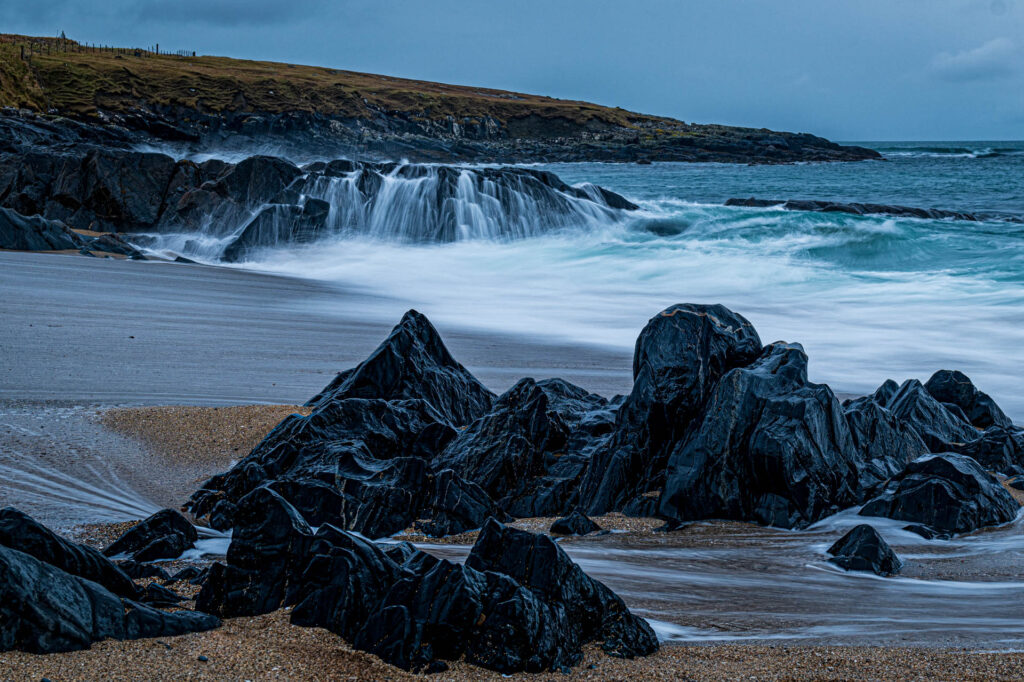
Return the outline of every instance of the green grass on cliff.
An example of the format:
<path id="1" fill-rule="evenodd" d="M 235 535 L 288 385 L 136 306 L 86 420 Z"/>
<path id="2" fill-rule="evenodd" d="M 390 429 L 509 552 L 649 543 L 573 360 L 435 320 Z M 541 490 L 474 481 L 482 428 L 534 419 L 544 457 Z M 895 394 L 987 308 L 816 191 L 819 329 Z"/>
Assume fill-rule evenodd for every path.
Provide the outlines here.
<path id="1" fill-rule="evenodd" d="M 33 55 L 29 63 L 21 59 L 19 41 L 40 40 L 0 34 L 0 105 L 25 107 L 37 110 L 55 109 L 62 114 L 89 118 L 99 111 L 125 112 L 147 104 L 181 106 L 207 112 L 240 111 L 280 112 L 299 111 L 358 118 L 371 117 L 376 109 L 432 120 L 490 116 L 502 122 L 534 116 L 543 119 L 561 119 L 575 127 L 638 126 L 649 128 L 671 128 L 683 125 L 679 122 L 586 103 L 496 90 L 387 77 L 326 68 L 208 56 L 190 57 L 119 54 L 83 50 L 72 41 L 68 51 Z"/>

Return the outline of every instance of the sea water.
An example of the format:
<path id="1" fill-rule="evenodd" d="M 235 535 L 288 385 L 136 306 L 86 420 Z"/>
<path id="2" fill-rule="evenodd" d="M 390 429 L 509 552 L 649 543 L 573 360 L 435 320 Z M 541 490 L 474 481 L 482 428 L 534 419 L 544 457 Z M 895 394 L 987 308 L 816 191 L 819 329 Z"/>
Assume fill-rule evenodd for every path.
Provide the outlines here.
<path id="1" fill-rule="evenodd" d="M 938 143 L 862 143 L 882 151 L 885 161 L 767 166 L 659 163 L 649 165 L 584 163 L 541 165 L 571 183 L 596 183 L 624 195 L 642 207 L 614 218 L 580 218 L 579 223 L 522 239 L 467 238 L 442 245 L 355 235 L 264 251 L 243 267 L 323 280 L 373 295 L 359 314 L 381 320 L 396 320 L 411 306 L 443 325 L 630 351 L 644 322 L 660 310 L 677 302 L 722 303 L 752 320 L 764 341 L 799 341 L 810 356 L 810 377 L 846 394 L 870 391 L 887 379 L 926 378 L 940 368 L 961 369 L 1017 419 L 1024 419 L 1024 365 L 1019 361 L 1024 335 L 1024 225 L 1003 221 L 929 220 L 722 206 L 731 197 L 857 201 L 1024 217 L 1024 142 Z"/>

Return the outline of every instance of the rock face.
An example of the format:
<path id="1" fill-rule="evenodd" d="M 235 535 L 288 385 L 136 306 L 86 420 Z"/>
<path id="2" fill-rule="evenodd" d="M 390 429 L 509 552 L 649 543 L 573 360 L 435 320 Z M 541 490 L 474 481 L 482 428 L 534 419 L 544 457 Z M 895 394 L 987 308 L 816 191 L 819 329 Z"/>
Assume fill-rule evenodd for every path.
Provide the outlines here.
<path id="1" fill-rule="evenodd" d="M 669 459 L 665 487 L 659 501 L 659 513 L 676 521 L 713 517 L 746 520 L 787 528 L 800 528 L 855 503 L 858 499 L 860 458 L 838 400 L 828 387 L 807 381 L 807 358 L 800 345 L 776 343 L 766 347 L 759 358 L 748 367 L 737 368 L 724 375 L 709 398 L 701 420 L 690 435 L 676 446 Z"/>
<path id="2" fill-rule="evenodd" d="M 490 408 L 493 395 L 452 358 L 432 325 L 420 314 L 411 310 L 378 349 L 356 368 L 342 373 L 316 398 L 313 412 L 307 417 L 293 415 L 284 420 L 241 462 L 230 471 L 208 480 L 190 503 L 196 516 L 212 515 L 223 528 L 232 524 L 238 513 L 230 508 L 256 488 L 267 484 L 315 524 L 329 523 L 376 538 L 396 533 L 416 523 L 427 534 L 450 534 L 479 527 L 490 515 L 506 516 L 479 485 L 460 476 L 447 466 L 430 464 L 458 434 L 455 426 L 469 423 Z"/>
<path id="3" fill-rule="evenodd" d="M 901 385 L 896 393 L 888 400 L 887 407 L 895 417 L 911 427 L 919 434 L 932 453 L 950 450 L 952 445 L 966 443 L 979 438 L 980 431 L 968 423 L 959 409 L 952 409 L 935 399 L 918 380 L 908 380 Z"/>
<path id="4" fill-rule="evenodd" d="M 591 519 L 578 511 L 573 511 L 569 516 L 558 519 L 551 526 L 550 531 L 552 534 L 565 535 L 586 535 L 590 533 L 601 531 L 601 527 Z"/>
<path id="5" fill-rule="evenodd" d="M 387 549 L 329 525 L 321 526 L 315 535 L 288 504 L 264 488 L 247 506 L 254 512 L 270 508 L 269 515 L 245 516 L 228 553 L 228 565 L 215 564 L 196 604 L 224 616 L 251 615 L 293 604 L 292 624 L 323 627 L 391 663 L 406 669 L 437 669 L 439 659 L 453 660 L 464 655 L 469 662 L 506 673 L 559 669 L 579 662 L 583 644 L 598 640 L 610 655 L 629 657 L 653 653 L 659 644 L 648 624 L 630 613 L 621 600 L 602 584 L 589 578 L 548 538 L 508 528 L 493 520 L 487 521 L 465 565 L 454 564 L 402 545 Z"/>
<path id="6" fill-rule="evenodd" d="M 177 511 L 170 509 L 165 509 L 152 515 L 125 533 L 103 550 L 106 556 L 130 555 L 131 560 L 142 562 L 164 559 L 174 559 L 193 546 L 198 537 L 195 527 Z"/>
<path id="7" fill-rule="evenodd" d="M 144 593 L 122 572 L 98 552 L 62 539 L 26 515 L 12 508 L 0 509 L 0 652 L 15 649 L 42 654 L 88 648 L 92 642 L 107 638 L 128 639 L 176 635 L 212 629 L 221 625 L 218 619 L 203 613 L 184 611 L 165 613 L 134 599 L 168 601 L 173 593 L 158 590 Z"/>
<path id="8" fill-rule="evenodd" d="M 650 320 L 637 339 L 633 365 L 634 386 L 617 415 L 613 437 L 594 456 L 582 482 L 581 497 L 590 513 L 598 514 L 620 509 L 641 514 L 653 513 L 656 499 L 665 483 L 666 462 L 672 447 L 684 436 L 718 382 L 731 369 L 748 364 L 761 352 L 761 342 L 754 328 L 746 319 L 719 305 L 680 304 L 666 309 Z"/>
<path id="9" fill-rule="evenodd" d="M 870 571 L 882 576 L 896 575 L 902 569 L 903 563 L 873 527 L 867 524 L 860 524 L 852 529 L 826 551 L 831 555 L 830 562 L 846 570 L 859 571 Z"/>
<path id="10" fill-rule="evenodd" d="M 55 221 L 47 220 L 39 216 L 26 217 L 15 211 L 8 208 L 0 208 L 0 248 L 14 250 L 48 251 L 53 250 L 77 250 L 85 247 L 85 240 L 65 226 Z"/>
<path id="11" fill-rule="evenodd" d="M 986 526 L 1002 524 L 1011 521 L 1019 511 L 1019 506 L 1010 494 L 974 460 L 968 457 L 951 453 L 925 455 L 911 462 L 883 494 L 865 504 L 859 514 L 866 516 L 882 516 L 922 524 L 941 532 L 964 533 Z"/>

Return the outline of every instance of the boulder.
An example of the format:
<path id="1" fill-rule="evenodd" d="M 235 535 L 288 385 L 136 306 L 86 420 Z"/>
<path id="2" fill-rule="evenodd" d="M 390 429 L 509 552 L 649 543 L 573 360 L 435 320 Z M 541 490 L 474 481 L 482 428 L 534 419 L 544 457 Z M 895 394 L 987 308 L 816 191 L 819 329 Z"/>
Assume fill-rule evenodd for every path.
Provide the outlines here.
<path id="1" fill-rule="evenodd" d="M 585 535 L 592 533 L 601 531 L 601 527 L 592 520 L 577 510 L 574 510 L 569 516 L 558 519 L 551 525 L 550 530 L 551 534 L 566 535 Z"/>
<path id="2" fill-rule="evenodd" d="M 596 514 L 626 508 L 637 514 L 653 512 L 656 499 L 664 485 L 666 464 L 671 449 L 684 435 L 698 416 L 719 380 L 732 369 L 750 364 L 761 352 L 761 341 L 749 321 L 720 305 L 679 304 L 666 309 L 651 319 L 637 339 L 633 363 L 634 388 L 617 414 L 614 434 L 606 445 L 593 455 L 581 485 L 580 499 L 586 501 L 587 511 Z"/>
<path id="3" fill-rule="evenodd" d="M 960 371 L 939 370 L 924 385 L 926 390 L 939 402 L 955 405 L 961 409 L 971 424 L 980 430 L 995 426 L 1004 429 L 1013 429 L 1013 424 L 991 397 L 976 388 L 969 378 Z"/>
<path id="4" fill-rule="evenodd" d="M 1019 505 L 1004 487 L 974 460 L 966 456 L 950 453 L 925 455 L 911 462 L 901 474 L 894 479 L 884 493 L 865 504 L 859 513 L 865 516 L 881 516 L 928 526 L 936 531 L 955 534 L 969 532 L 983 527 L 1006 523 L 1014 519 L 1019 510 Z"/>
<path id="5" fill-rule="evenodd" d="M 829 388 L 807 380 L 807 356 L 798 344 L 773 343 L 750 366 L 730 370 L 715 387 L 693 432 L 673 450 L 668 462 L 665 486 L 657 505 L 661 516 L 676 521 L 712 518 L 746 520 L 786 528 L 802 528 L 858 501 L 860 458 L 838 400 Z"/>
<path id="6" fill-rule="evenodd" d="M 96 550 L 88 546 L 65 540 L 27 515 L 12 507 L 0 508 L 0 546 L 14 549 L 29 555 L 66 573 L 93 582 L 122 597 L 134 598 L 138 596 L 139 590 L 128 574 Z"/>
<path id="7" fill-rule="evenodd" d="M 902 568 L 903 563 L 873 527 L 867 524 L 859 524 L 828 548 L 827 552 L 831 555 L 829 562 L 849 571 L 870 571 L 880 576 L 890 576 L 899 573 Z"/>
<path id="8" fill-rule="evenodd" d="M 433 326 L 426 317 L 414 310 L 409 310 L 385 341 L 364 361 L 341 375 L 307 404 L 319 407 L 329 401 L 356 398 L 392 400 L 419 399 L 426 401 L 453 426 L 467 425 L 490 409 L 495 396 L 453 358 Z"/>
<path id="9" fill-rule="evenodd" d="M 171 509 L 164 509 L 152 515 L 127 531 L 102 551 L 107 556 L 130 555 L 131 559 L 138 562 L 152 561 L 162 559 L 174 559 L 193 546 L 198 538 L 198 534 L 194 526 L 180 513 Z"/>
<path id="10" fill-rule="evenodd" d="M 96 582 L 71 574 L 28 554 L 6 547 L 0 548 L 0 651 L 16 649 L 38 654 L 54 653 L 89 648 L 92 643 L 104 639 L 132 639 L 171 636 L 214 629 L 220 625 L 220 621 L 212 616 L 192 611 L 163 612 L 141 603 L 119 597 Z"/>

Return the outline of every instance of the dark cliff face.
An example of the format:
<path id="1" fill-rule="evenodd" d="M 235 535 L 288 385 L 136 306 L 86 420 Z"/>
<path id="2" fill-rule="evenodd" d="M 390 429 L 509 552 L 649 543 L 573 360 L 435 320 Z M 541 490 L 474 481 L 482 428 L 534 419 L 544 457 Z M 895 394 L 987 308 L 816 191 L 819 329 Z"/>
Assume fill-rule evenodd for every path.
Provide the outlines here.
<path id="1" fill-rule="evenodd" d="M 767 130 L 670 122 L 661 127 L 643 119 L 630 126 L 593 122 L 583 124 L 557 117 L 522 116 L 503 120 L 488 116 L 449 117 L 429 120 L 405 111 L 376 111 L 372 117 L 353 117 L 306 112 L 206 111 L 178 106 L 143 106 L 128 112 L 99 111 L 97 116 L 79 120 L 6 110 L 0 115 L 1 151 L 32 147 L 58 147 L 83 142 L 113 146 L 168 143 L 187 151 L 271 148 L 282 154 L 316 155 L 325 153 L 380 160 L 403 159 L 416 162 L 493 162 L 498 163 L 595 161 L 610 162 L 678 161 L 682 162 L 786 163 L 808 161 L 851 161 L 881 158 L 874 150 L 840 145 L 810 134 L 781 133 Z"/>

